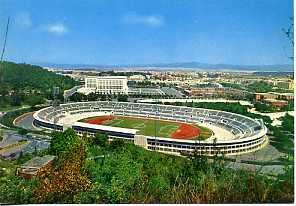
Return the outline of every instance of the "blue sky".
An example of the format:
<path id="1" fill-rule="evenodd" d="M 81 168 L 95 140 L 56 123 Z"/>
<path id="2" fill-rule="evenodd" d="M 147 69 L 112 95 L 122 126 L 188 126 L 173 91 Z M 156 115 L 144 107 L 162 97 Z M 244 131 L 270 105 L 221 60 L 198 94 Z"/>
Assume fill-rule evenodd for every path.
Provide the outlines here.
<path id="1" fill-rule="evenodd" d="M 117 64 L 155 63 L 196 61 L 206 63 L 220 63 L 249 65 L 262 64 L 290 64 L 291 62 L 288 58 L 291 49 L 282 29 L 289 26 L 289 17 L 293 16 L 292 0 L 144 0 L 72 0 L 64 1 L 52 0 L 48 1 L 32 0 L 0 0 L 0 38 L 2 47 L 5 26 L 7 17 L 11 16 L 11 23 L 7 45 L 6 59 L 20 62 L 33 63 L 50 62 L 48 63 Z"/>

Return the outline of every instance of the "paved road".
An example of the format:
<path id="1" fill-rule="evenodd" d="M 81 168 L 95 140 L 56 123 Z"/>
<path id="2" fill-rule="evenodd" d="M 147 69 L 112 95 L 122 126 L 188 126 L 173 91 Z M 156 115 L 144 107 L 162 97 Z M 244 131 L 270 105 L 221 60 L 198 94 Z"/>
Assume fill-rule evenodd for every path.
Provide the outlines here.
<path id="1" fill-rule="evenodd" d="M 26 129 L 27 130 L 35 131 L 39 131 L 41 130 L 33 126 L 33 112 L 30 112 L 25 114 L 19 119 L 17 120 L 19 121 L 15 121 L 15 126 Z"/>
<path id="2" fill-rule="evenodd" d="M 20 154 L 21 152 L 24 154 L 28 153 L 32 153 L 36 151 L 47 149 L 50 145 L 50 141 L 48 137 L 47 136 L 39 135 L 27 134 L 29 135 L 21 135 L 16 132 L 17 131 L 7 130 L 3 130 L 3 139 L 0 143 L 0 147 L 5 147 L 10 145 L 15 144 L 22 140 L 27 140 L 27 144 L 22 144 L 24 145 L 11 147 L 8 149 L 4 151 L 6 152 L 1 153 L 1 156 L 7 159 L 13 159 L 17 158 Z"/>
<path id="3" fill-rule="evenodd" d="M 271 118 L 270 119 L 273 121 L 272 124 L 274 126 L 281 125 L 281 120 L 279 120 L 279 119 L 287 114 L 287 113 L 292 116 L 295 116 L 295 111 L 278 112 L 270 113 L 262 113 L 255 110 L 255 108 L 251 108 L 253 109 L 249 109 L 248 112 L 261 115 L 263 116 L 267 116 Z"/>

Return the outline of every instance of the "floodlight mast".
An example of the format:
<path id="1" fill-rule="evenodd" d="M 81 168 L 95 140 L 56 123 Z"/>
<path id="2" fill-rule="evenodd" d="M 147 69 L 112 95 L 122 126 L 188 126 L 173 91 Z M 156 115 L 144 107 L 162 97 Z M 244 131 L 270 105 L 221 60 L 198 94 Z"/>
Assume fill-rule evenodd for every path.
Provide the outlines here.
<path id="1" fill-rule="evenodd" d="M 1 54 L 0 65 L 0 85 L 3 81 L 3 76 L 1 66 L 2 68 L 4 55 L 5 52 L 7 39 L 9 26 L 10 21 L 10 17 L 8 17 L 6 28 L 4 39 L 4 42 Z"/>
<path id="2" fill-rule="evenodd" d="M 4 40 L 4 43 L 1 55 L 1 64 L 3 61 L 4 54 L 5 52 L 7 39 L 8 31 L 9 27 L 10 17 L 8 17 L 6 28 Z"/>
<path id="3" fill-rule="evenodd" d="M 57 108 L 59 105 L 58 99 L 59 91 L 60 90 L 59 87 L 53 87 L 53 102 L 52 104 L 54 112 L 58 111 L 57 110 Z M 54 130 L 56 131 L 58 130 L 57 125 L 57 118 L 55 115 L 54 120 L 54 126 L 55 124 L 54 128 L 55 126 Z"/>
<path id="4" fill-rule="evenodd" d="M 158 97 L 156 100 L 155 109 L 155 115 L 156 113 L 154 120 L 155 135 L 155 139 L 154 143 L 155 147 L 155 150 L 157 150 L 157 118 L 156 120 L 158 113 L 158 106 L 157 106 L 159 99 L 158 101 Z"/>
<path id="5" fill-rule="evenodd" d="M 157 137 L 156 139 L 157 135 L 157 130 L 156 126 L 157 122 L 156 124 L 157 109 L 157 105 L 155 108 L 155 114 L 154 123 L 155 135 L 155 139 L 154 143 L 155 149 L 156 151 L 157 144 L 156 146 L 156 141 Z"/>

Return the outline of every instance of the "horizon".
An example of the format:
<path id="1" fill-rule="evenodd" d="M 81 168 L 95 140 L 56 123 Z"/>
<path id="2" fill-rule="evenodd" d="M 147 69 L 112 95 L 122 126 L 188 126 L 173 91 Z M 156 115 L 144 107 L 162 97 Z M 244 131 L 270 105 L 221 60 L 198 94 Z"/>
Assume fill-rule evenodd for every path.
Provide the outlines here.
<path id="1" fill-rule="evenodd" d="M 292 1 L 264 0 L 260 1 L 243 1 L 227 0 L 222 2 L 216 1 L 189 1 L 183 2 L 171 1 L 168 9 L 168 1 L 155 1 L 149 2 L 129 1 L 121 2 L 107 1 L 86 1 L 82 4 L 77 1 L 65 2 L 54 1 L 46 2 L 40 2 L 32 0 L 27 2 L 9 1 L 3 0 L 0 15 L 0 28 L 5 28 L 7 17 L 12 17 L 8 35 L 5 60 L 33 64 L 71 64 L 94 65 L 123 65 L 166 64 L 195 62 L 207 64 L 219 64 L 249 66 L 282 65 L 294 65 L 289 57 L 292 50 L 289 41 L 282 30 L 288 28 L 290 23 L 289 19 L 292 15 Z M 4 32 L 0 32 L 1 41 L 4 36 Z"/>
<path id="2" fill-rule="evenodd" d="M 279 73 L 283 72 L 286 73 L 290 73 L 294 71 L 294 64 L 268 65 L 242 65 L 220 64 L 211 64 L 195 62 L 172 63 L 146 64 L 130 64 L 122 65 L 118 64 L 114 65 L 84 64 L 66 64 L 44 63 L 32 63 L 20 62 L 6 61 L 18 64 L 22 64 L 35 65 L 47 69 L 75 70 L 96 71 L 129 71 L 133 72 L 140 71 L 175 71 L 180 68 L 182 71 L 199 72 L 240 72 L 244 73 L 263 72 L 270 73 L 268 72 Z"/>

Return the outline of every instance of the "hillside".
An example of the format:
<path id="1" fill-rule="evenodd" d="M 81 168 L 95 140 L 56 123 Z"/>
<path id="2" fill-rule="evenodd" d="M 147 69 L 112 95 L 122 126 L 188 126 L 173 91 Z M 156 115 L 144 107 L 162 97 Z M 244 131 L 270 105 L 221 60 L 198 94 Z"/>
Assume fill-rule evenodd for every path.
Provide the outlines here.
<path id="1" fill-rule="evenodd" d="M 28 64 L 18 64 L 11 62 L 4 62 L 0 68 L 0 74 L 3 81 L 0 88 L 0 107 L 20 106 L 24 104 L 32 106 L 36 104 L 44 102 L 44 98 L 51 98 L 52 90 L 54 86 L 60 87 L 61 93 L 62 94 L 64 89 L 68 89 L 78 84 L 74 80 L 69 77 L 62 76 L 46 70 L 39 66 L 32 65 Z"/>
<path id="2" fill-rule="evenodd" d="M 4 83 L 8 86 L 12 88 L 25 89 L 30 89 L 42 91 L 44 92 L 52 89 L 53 86 L 59 86 L 62 90 L 71 88 L 75 85 L 75 81 L 71 78 L 59 75 L 41 68 L 42 67 L 28 64 L 18 64 L 10 62 L 4 62 L 1 68 L 3 71 L 3 75 Z"/>

